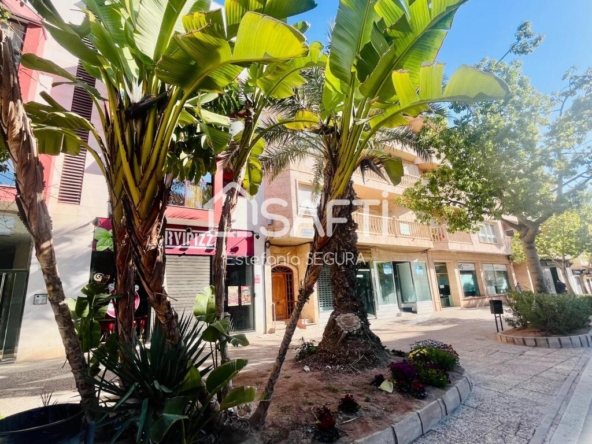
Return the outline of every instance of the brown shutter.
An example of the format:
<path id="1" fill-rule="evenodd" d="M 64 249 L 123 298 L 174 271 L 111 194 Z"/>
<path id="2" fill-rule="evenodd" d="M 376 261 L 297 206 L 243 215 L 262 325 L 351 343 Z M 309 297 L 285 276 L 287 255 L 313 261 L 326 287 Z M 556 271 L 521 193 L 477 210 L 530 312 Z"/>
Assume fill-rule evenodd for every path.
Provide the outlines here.
<path id="1" fill-rule="evenodd" d="M 58 197 L 58 201 L 62 203 L 80 204 L 86 157 L 86 149 L 81 147 L 79 155 L 75 156 L 65 154 L 64 159 Z M 74 112 L 89 120 L 92 116 L 93 104 L 92 100 L 88 93 L 83 89 L 75 86 L 71 109 Z M 94 87 L 97 80 L 86 72 L 80 61 L 77 67 L 76 78 Z M 83 141 L 88 142 L 89 136 L 88 131 L 76 130 L 76 132 Z"/>

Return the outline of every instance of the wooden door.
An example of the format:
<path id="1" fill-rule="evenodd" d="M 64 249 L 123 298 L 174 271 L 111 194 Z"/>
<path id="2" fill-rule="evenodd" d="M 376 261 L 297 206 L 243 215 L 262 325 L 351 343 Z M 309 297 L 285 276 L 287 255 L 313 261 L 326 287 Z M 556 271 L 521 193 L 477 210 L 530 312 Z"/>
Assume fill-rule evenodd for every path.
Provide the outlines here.
<path id="1" fill-rule="evenodd" d="M 276 320 L 282 320 L 287 319 L 288 315 L 287 299 L 286 294 L 287 285 L 286 274 L 281 272 L 279 273 L 272 273 L 272 289 L 273 301 L 275 304 Z"/>

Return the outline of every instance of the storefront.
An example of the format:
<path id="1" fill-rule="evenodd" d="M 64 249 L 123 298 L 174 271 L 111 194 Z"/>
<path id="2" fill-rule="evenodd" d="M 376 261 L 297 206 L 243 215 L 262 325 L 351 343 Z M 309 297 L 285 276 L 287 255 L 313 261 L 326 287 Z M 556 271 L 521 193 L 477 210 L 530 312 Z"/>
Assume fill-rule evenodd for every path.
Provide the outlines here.
<path id="1" fill-rule="evenodd" d="M 415 313 L 429 311 L 433 311 L 432 299 L 427 264 L 421 261 L 405 262 L 384 262 L 374 262 L 374 267 L 376 278 L 377 298 L 379 310 L 385 308 L 397 308 L 401 311 Z"/>
<path id="2" fill-rule="evenodd" d="M 192 316 L 195 297 L 203 289 L 212 284 L 212 262 L 217 238 L 216 231 L 201 227 L 172 225 L 167 227 L 165 237 L 166 265 L 165 285 L 173 307 L 181 315 Z M 234 330 L 250 331 L 255 329 L 254 297 L 253 287 L 254 283 L 252 259 L 254 253 L 253 236 L 251 231 L 235 231 L 230 233 L 227 244 L 228 262 L 226 289 L 227 298 L 225 308 L 230 313 Z M 113 281 L 115 274 L 113 252 L 109 249 L 97 250 L 95 240 L 91 264 L 91 277 L 99 273 L 109 277 L 109 282 Z M 140 301 L 135 314 L 137 325 L 149 326 L 151 312 L 146 294 L 140 283 L 136 282 Z M 110 230 L 112 226 L 109 219 L 100 219 L 98 228 Z"/>

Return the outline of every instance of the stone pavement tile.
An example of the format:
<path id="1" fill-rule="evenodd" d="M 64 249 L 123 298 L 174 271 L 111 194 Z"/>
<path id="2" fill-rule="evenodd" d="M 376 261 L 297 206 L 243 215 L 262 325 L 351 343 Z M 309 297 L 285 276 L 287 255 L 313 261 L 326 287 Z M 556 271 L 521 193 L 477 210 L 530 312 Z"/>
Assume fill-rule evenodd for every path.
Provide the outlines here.
<path id="1" fill-rule="evenodd" d="M 441 434 L 452 442 L 467 443 L 465 442 L 478 443 L 482 442 L 482 438 L 495 428 L 499 426 L 499 422 L 489 416 L 486 412 L 482 412 L 477 409 L 465 406 L 462 406 L 455 414 L 444 419 L 433 430 Z"/>
<path id="2" fill-rule="evenodd" d="M 565 370 L 563 370 L 559 371 L 554 368 L 551 369 L 546 371 L 538 375 L 539 376 L 548 379 L 559 381 L 565 381 L 565 380 L 571 371 Z"/>
<path id="3" fill-rule="evenodd" d="M 515 388 L 519 384 L 514 381 L 503 380 L 499 380 L 496 378 L 492 378 L 483 381 L 477 384 L 478 386 L 490 389 L 502 393 L 508 392 Z"/>
<path id="4" fill-rule="evenodd" d="M 500 429 L 496 429 L 485 436 L 483 440 L 478 444 L 527 444 L 529 440 L 513 435 L 509 434 L 506 430 Z"/>
<path id="5" fill-rule="evenodd" d="M 450 437 L 444 435 L 438 432 L 432 430 L 426 434 L 416 440 L 413 444 L 460 444 L 458 441 L 454 440 Z"/>
<path id="6" fill-rule="evenodd" d="M 553 395 L 543 393 L 535 391 L 528 390 L 521 388 L 514 388 L 507 393 L 511 395 L 529 400 L 539 403 L 546 404 L 550 403 L 553 399 Z"/>
<path id="7" fill-rule="evenodd" d="M 550 379 L 539 376 L 536 376 L 521 385 L 521 388 L 532 391 L 550 395 L 554 395 L 559 390 L 563 383 L 563 381 Z"/>

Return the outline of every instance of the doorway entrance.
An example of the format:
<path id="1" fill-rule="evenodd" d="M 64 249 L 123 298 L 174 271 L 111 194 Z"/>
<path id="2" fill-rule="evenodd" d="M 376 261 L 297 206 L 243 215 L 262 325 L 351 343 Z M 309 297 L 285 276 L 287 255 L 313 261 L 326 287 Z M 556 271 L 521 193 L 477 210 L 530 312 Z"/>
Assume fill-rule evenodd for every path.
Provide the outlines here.
<path id="1" fill-rule="evenodd" d="M 365 263 L 359 263 L 357 271 L 357 289 L 359 297 L 362 301 L 367 311 L 368 315 L 376 316 L 373 287 L 372 286 L 372 277 L 369 265 Z"/>
<path id="2" fill-rule="evenodd" d="M 275 310 L 275 320 L 283 320 L 287 319 L 291 316 L 294 306 L 294 302 L 293 271 L 289 267 L 277 266 L 272 271 L 272 297 Z"/>
<path id="3" fill-rule="evenodd" d="M 439 294 L 442 308 L 450 307 L 454 306 L 451 295 L 450 284 L 447 267 L 447 263 L 435 263 L 435 269 L 437 278 Z"/>

